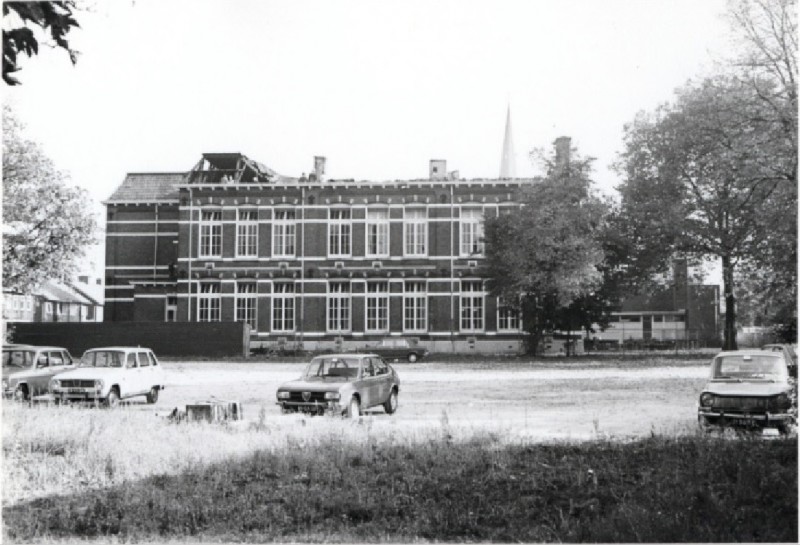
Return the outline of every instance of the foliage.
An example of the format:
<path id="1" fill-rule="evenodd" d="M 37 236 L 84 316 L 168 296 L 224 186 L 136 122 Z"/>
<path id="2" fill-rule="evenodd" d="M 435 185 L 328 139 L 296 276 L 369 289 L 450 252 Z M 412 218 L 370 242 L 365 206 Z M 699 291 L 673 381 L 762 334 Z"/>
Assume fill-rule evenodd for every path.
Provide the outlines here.
<path id="1" fill-rule="evenodd" d="M 7 85 L 16 85 L 20 83 L 13 74 L 20 70 L 19 55 L 24 52 L 29 58 L 39 53 L 39 43 L 34 32 L 28 23 L 38 26 L 43 31 L 47 32 L 55 45 L 67 51 L 73 64 L 77 63 L 77 52 L 69 47 L 67 36 L 71 29 L 80 25 L 73 16 L 77 4 L 72 1 L 12 1 L 3 3 L 4 28 L 3 33 L 3 78 Z M 6 30 L 6 26 L 21 24 L 21 26 L 14 26 Z"/>
<path id="2" fill-rule="evenodd" d="M 641 234 L 642 246 L 661 249 L 665 261 L 677 252 L 698 256 L 709 256 L 721 259 L 726 303 L 725 348 L 734 348 L 736 329 L 734 286 L 734 271 L 740 262 L 759 255 L 764 244 L 764 237 L 776 236 L 769 228 L 773 211 L 771 206 L 784 189 L 794 183 L 792 163 L 796 162 L 794 146 L 784 136 L 781 125 L 768 115 L 768 106 L 753 88 L 732 77 L 718 76 L 696 83 L 689 83 L 677 93 L 674 103 L 662 105 L 654 114 L 639 114 L 633 123 L 626 126 L 620 169 L 624 176 L 620 191 L 622 198 L 621 210 L 634 232 Z"/>
<path id="3" fill-rule="evenodd" d="M 569 330 L 585 328 L 602 319 L 608 304 L 597 289 L 602 285 L 603 275 L 600 269 L 604 256 L 599 237 L 609 205 L 592 193 L 589 175 L 591 160 L 576 157 L 566 165 L 559 165 L 552 161 L 547 162 L 548 174 L 544 179 L 522 189 L 520 196 L 521 207 L 496 217 L 487 217 L 485 221 L 486 254 L 485 267 L 490 292 L 521 312 L 522 322 L 529 335 L 529 349 L 535 353 L 544 333 L 558 329 Z"/>
<path id="4" fill-rule="evenodd" d="M 91 211 L 89 198 L 85 190 L 67 185 L 67 176 L 58 171 L 37 144 L 24 138 L 21 126 L 8 107 L 4 107 L 3 130 L 3 289 L 27 293 L 47 279 L 67 280 L 72 277 L 79 258 L 83 255 L 85 247 L 92 242 L 96 223 Z"/>

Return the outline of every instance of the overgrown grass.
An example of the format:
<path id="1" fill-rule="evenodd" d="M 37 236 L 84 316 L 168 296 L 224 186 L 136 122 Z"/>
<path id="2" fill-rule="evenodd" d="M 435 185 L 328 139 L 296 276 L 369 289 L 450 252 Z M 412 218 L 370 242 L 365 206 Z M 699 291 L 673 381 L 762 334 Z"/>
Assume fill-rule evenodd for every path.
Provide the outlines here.
<path id="1" fill-rule="evenodd" d="M 171 425 L 147 412 L 31 409 L 22 414 L 9 415 L 23 424 L 3 427 L 4 482 L 17 488 L 4 489 L 4 538 L 12 542 L 76 537 L 128 541 L 171 539 L 270 541 L 355 541 L 359 542 L 434 541 L 634 542 L 797 541 L 797 438 L 771 441 L 700 436 L 653 437 L 633 442 L 597 441 L 585 443 L 512 444 L 503 433 L 453 427 L 444 413 L 438 423 L 426 428 L 398 427 L 392 420 L 366 419 L 359 423 L 330 419 L 281 418 L 275 423 L 263 414 L 240 426 Z M 21 477 L 31 481 L 28 489 L 19 484 Z"/>

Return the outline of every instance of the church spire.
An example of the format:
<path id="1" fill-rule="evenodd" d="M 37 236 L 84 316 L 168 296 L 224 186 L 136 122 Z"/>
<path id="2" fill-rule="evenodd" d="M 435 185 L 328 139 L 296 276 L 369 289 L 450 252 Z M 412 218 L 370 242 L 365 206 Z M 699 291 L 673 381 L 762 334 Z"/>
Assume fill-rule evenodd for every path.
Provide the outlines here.
<path id="1" fill-rule="evenodd" d="M 516 177 L 516 171 L 515 158 L 512 134 L 511 124 L 510 103 L 508 106 L 506 124 L 501 161 L 500 172 L 499 178 L 512 178 Z"/>

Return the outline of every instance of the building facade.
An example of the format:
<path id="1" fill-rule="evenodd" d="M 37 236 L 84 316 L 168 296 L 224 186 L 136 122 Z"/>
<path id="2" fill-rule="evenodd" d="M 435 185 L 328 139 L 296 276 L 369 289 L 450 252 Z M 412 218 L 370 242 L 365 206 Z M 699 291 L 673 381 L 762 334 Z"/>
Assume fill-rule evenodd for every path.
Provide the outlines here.
<path id="1" fill-rule="evenodd" d="M 36 289 L 32 293 L 24 294 L 7 291 L 3 293 L 3 313 L 4 319 L 10 322 L 89 322 L 102 321 L 102 306 L 97 300 L 75 284 L 67 284 L 54 281 L 47 281 Z"/>
<path id="2" fill-rule="evenodd" d="M 516 313 L 489 296 L 479 271 L 484 249 L 482 219 L 518 206 L 517 191 L 534 179 L 458 179 L 457 174 L 447 172 L 444 160 L 431 160 L 428 179 L 381 182 L 324 179 L 325 158 L 315 157 L 315 170 L 310 176 L 290 179 L 241 154 L 206 154 L 189 173 L 130 173 L 107 202 L 105 320 L 116 321 L 244 321 L 250 325 L 251 344 L 351 349 L 360 348 L 389 335 L 413 337 L 433 351 L 518 352 L 521 348 L 521 327 Z"/>

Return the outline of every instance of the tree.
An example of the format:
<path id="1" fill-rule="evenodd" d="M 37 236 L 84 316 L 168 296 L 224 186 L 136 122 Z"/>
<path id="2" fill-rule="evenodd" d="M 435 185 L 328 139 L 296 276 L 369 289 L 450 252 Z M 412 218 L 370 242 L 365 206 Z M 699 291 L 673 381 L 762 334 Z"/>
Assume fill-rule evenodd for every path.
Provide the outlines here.
<path id="1" fill-rule="evenodd" d="M 763 221 L 772 213 L 770 206 L 785 187 L 795 184 L 796 148 L 772 115 L 768 102 L 762 100 L 758 90 L 734 77 L 718 76 L 696 84 L 690 83 L 678 92 L 674 104 L 665 104 L 653 114 L 639 114 L 633 123 L 626 126 L 620 168 L 625 178 L 620 188 L 623 213 L 636 233 L 642 233 L 649 246 L 661 248 L 667 261 L 677 252 L 718 258 L 722 266 L 725 302 L 724 348 L 736 349 L 735 273 L 738 263 L 758 255 L 765 236 L 771 236 Z"/>
<path id="2" fill-rule="evenodd" d="M 78 259 L 83 256 L 86 246 L 94 242 L 93 234 L 96 226 L 86 190 L 67 185 L 66 175 L 58 171 L 37 144 L 22 137 L 21 126 L 9 108 L 5 105 L 3 120 L 3 277 L 4 289 L 26 294 L 47 279 L 70 280 L 76 269 Z"/>
<path id="3" fill-rule="evenodd" d="M 604 302 L 598 291 L 603 278 L 600 268 L 604 255 L 598 236 L 609 206 L 591 192 L 590 161 L 578 158 L 566 163 L 547 159 L 548 174 L 544 179 L 522 189 L 521 208 L 485 220 L 486 259 L 484 265 L 490 293 L 521 313 L 522 322 L 529 335 L 528 350 L 536 354 L 544 333 L 558 329 L 571 330 L 589 327 L 603 317 Z"/>
<path id="4" fill-rule="evenodd" d="M 72 14 L 76 9 L 76 2 L 69 1 L 55 1 L 23 2 L 17 1 L 3 2 L 4 27 L 9 24 L 10 29 L 3 28 L 3 78 L 7 85 L 16 85 L 20 83 L 13 74 L 20 70 L 19 55 L 24 52 L 29 58 L 39 52 L 39 41 L 29 23 L 39 27 L 43 32 L 47 32 L 55 45 L 45 42 L 45 44 L 64 49 L 68 53 L 73 66 L 77 61 L 77 52 L 69 47 L 67 36 L 71 29 L 80 26 Z"/>

